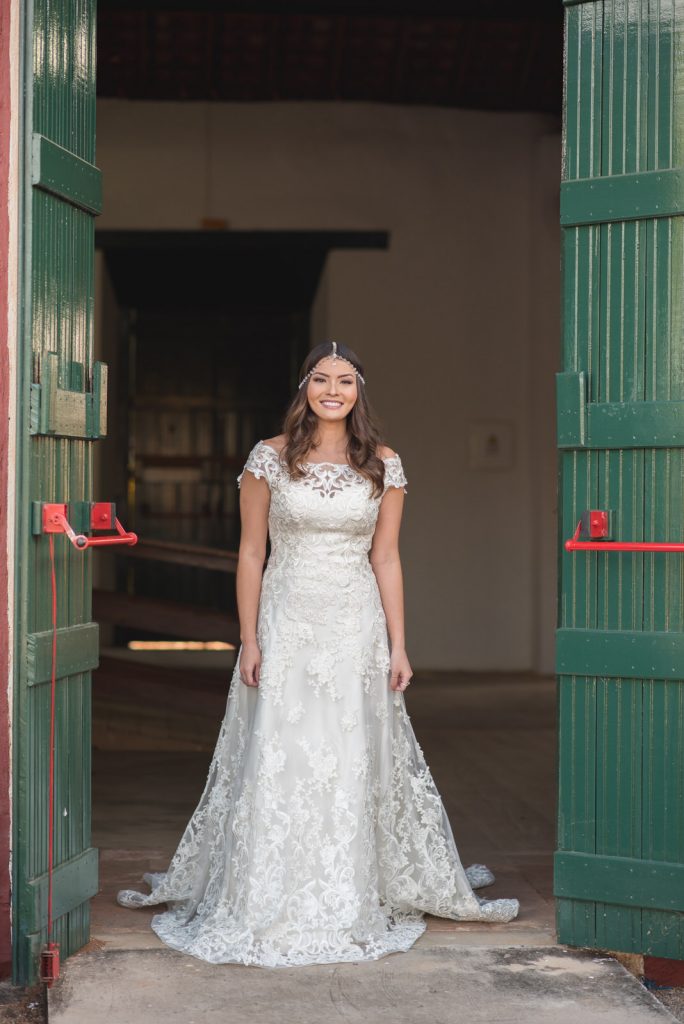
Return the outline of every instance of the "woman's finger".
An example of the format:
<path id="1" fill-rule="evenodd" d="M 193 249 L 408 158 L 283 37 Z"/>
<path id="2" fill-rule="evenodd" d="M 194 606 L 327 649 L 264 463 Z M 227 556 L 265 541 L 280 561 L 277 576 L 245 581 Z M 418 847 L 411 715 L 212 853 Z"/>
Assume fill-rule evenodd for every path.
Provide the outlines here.
<path id="1" fill-rule="evenodd" d="M 240 674 L 241 681 L 246 685 L 251 686 L 256 685 L 255 676 L 256 666 L 250 666 L 241 671 Z"/>

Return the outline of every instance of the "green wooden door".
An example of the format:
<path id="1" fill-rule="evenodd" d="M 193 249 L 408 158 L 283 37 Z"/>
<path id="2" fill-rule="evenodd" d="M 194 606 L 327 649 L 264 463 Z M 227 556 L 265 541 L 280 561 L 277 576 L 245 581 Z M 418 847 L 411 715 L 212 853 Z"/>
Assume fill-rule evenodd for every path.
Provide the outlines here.
<path id="1" fill-rule="evenodd" d="M 15 981 L 25 983 L 36 979 L 41 949 L 47 937 L 48 774 L 52 622 L 48 539 L 40 530 L 34 502 L 67 502 L 77 531 L 85 526 L 76 503 L 91 500 L 91 451 L 94 438 L 104 431 L 103 395 L 106 385 L 102 367 L 93 366 L 93 281 L 94 215 L 100 208 L 100 174 L 93 165 L 95 138 L 95 0 L 29 0 L 22 5 L 24 62 L 22 230 L 22 323 L 20 332 L 18 433 L 16 674 L 15 678 L 13 898 Z M 91 621 L 91 553 L 77 551 L 62 534 L 55 537 L 58 616 L 55 757 L 53 932 L 63 959 L 89 939 L 89 899 L 97 890 L 97 850 L 90 846 L 90 671 L 98 662 L 98 629 Z"/>
<path id="2" fill-rule="evenodd" d="M 684 151 L 684 4 L 670 0 L 610 0 L 567 4 L 563 176 L 561 200 L 563 283 L 563 371 L 558 378 L 558 401 L 562 538 L 570 538 L 584 509 L 614 510 L 612 537 L 623 541 L 684 541 Z M 561 598 L 557 644 L 559 700 L 559 804 L 554 886 L 559 940 L 569 944 L 683 959 L 684 953 L 684 554 L 566 552 L 561 546 Z"/>

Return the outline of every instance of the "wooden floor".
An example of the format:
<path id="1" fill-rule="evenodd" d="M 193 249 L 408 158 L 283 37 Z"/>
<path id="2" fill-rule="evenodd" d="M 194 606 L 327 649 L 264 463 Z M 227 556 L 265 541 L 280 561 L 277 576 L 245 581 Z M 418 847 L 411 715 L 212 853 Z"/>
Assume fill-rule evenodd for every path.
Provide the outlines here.
<path id="1" fill-rule="evenodd" d="M 428 930 L 420 941 L 474 945 L 546 945 L 555 943 L 552 866 L 555 837 L 556 747 L 555 680 L 524 675 L 477 675 L 417 672 L 405 697 L 413 726 L 446 807 L 463 864 L 486 863 L 498 878 L 495 884 L 481 892 L 488 897 L 516 897 L 522 902 L 519 918 L 507 925 L 487 925 L 428 918 Z M 131 910 L 117 906 L 113 895 L 120 887 L 147 888 L 140 877 L 144 871 L 165 869 L 201 793 L 226 703 L 229 669 L 215 665 L 172 667 L 103 656 L 93 682 L 93 844 L 100 849 L 100 891 L 92 902 L 92 948 L 149 948 L 163 945 L 149 927 L 149 918 L 161 908 Z"/>

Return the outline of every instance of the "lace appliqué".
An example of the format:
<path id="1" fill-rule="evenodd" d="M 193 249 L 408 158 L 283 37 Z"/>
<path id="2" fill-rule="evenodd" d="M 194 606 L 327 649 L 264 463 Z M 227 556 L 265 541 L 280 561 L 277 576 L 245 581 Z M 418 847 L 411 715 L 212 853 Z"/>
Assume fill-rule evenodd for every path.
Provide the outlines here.
<path id="1" fill-rule="evenodd" d="M 243 469 L 267 479 L 271 493 L 268 524 L 272 550 L 262 579 L 256 635 L 262 658 L 259 686 L 247 687 L 239 679 L 240 648 L 205 788 L 166 871 L 149 871 L 142 876 L 152 891 L 119 890 L 116 901 L 127 908 L 166 903 L 167 909 L 152 916 L 151 927 L 168 946 L 208 962 L 278 967 L 370 960 L 410 948 L 425 929 L 424 913 L 465 921 L 509 921 L 519 913 L 517 899 L 484 901 L 473 890 L 494 880 L 485 865 L 462 866 L 446 813 L 407 713 L 403 693 L 389 689 L 390 659 L 386 621 L 377 581 L 368 557 L 380 507 L 368 480 L 347 466 L 314 464 L 304 480 L 291 480 L 276 451 L 260 441 L 251 451 Z M 385 488 L 407 485 L 399 457 L 385 458 Z"/>
<path id="2" fill-rule="evenodd" d="M 326 463 L 308 463 L 306 467 L 306 475 L 301 482 L 322 497 L 333 497 L 346 488 L 357 484 L 358 472 L 348 465 Z"/>
<path id="3" fill-rule="evenodd" d="M 399 455 L 396 453 L 392 456 L 385 458 L 385 477 L 383 495 L 391 487 L 402 487 L 405 493 L 407 493 L 407 481 Z"/>
<path id="4" fill-rule="evenodd" d="M 260 441 L 250 451 L 242 471 L 237 478 L 238 489 L 240 487 L 245 471 L 250 471 L 256 478 L 266 478 L 270 488 L 274 484 L 281 466 L 279 455 L 273 448 Z"/>
<path id="5" fill-rule="evenodd" d="M 359 480 L 369 482 L 350 465 L 325 462 L 306 462 L 304 466 L 306 475 L 302 478 L 298 482 L 316 492 L 322 497 L 333 497 L 346 488 L 358 486 Z M 280 460 L 279 454 L 270 446 L 259 440 L 250 452 L 243 469 L 237 478 L 238 488 L 247 469 L 258 478 L 265 477 L 271 490 L 282 473 L 286 472 Z M 384 457 L 385 471 L 383 494 L 391 487 L 402 487 L 407 494 L 407 482 L 399 454 Z"/>

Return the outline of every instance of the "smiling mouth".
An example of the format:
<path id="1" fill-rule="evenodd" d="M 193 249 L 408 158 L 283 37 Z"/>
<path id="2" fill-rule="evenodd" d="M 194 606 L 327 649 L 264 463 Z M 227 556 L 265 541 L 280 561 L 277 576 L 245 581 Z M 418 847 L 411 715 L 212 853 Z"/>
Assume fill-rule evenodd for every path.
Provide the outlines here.
<path id="1" fill-rule="evenodd" d="M 339 407 L 344 403 L 334 400 L 322 400 L 321 402 L 324 406 Z"/>

